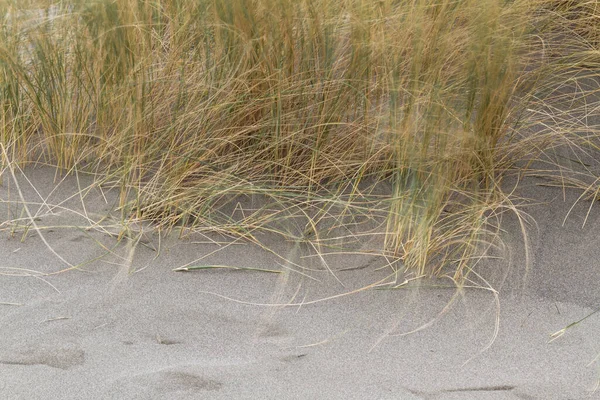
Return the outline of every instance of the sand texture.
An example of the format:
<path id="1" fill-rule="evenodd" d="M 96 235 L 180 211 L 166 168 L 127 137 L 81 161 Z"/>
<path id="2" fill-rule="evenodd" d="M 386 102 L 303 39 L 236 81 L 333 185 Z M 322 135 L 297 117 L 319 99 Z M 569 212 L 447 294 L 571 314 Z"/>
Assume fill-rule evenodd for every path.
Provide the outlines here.
<path id="1" fill-rule="evenodd" d="M 562 221 L 577 196 L 563 200 L 561 189 L 541 187 L 533 179 L 523 190 L 550 204 L 527 209 L 538 225 L 531 227 L 531 266 L 526 272 L 518 223 L 508 215 L 504 220 L 504 258 L 482 262 L 479 270 L 498 291 L 468 288 L 458 294 L 447 279 L 424 280 L 397 290 L 365 290 L 323 301 L 318 300 L 350 292 L 388 277 L 390 270 L 379 256 L 331 255 L 327 262 L 332 271 L 322 268 L 314 257 L 303 257 L 303 246 L 266 237 L 278 251 L 308 269 L 302 274 L 259 246 L 216 235 L 191 235 L 185 238 L 161 237 L 144 226 L 133 229 L 118 242 L 114 236 L 120 231 L 118 217 L 93 226 L 112 206 L 111 195 L 90 187 L 83 204 L 78 194 L 91 183 L 82 177 L 57 178 L 50 168 L 27 169 L 27 180 L 20 174 L 20 188 L 45 244 L 24 212 L 15 185 L 5 178 L 0 190 L 3 229 L 0 238 L 0 397 L 4 399 L 497 399 L 580 399 L 598 396 L 593 391 L 600 376 L 595 358 L 600 354 L 600 317 L 592 316 L 552 342 L 549 335 L 595 311 L 599 278 L 598 212 L 593 209 L 584 228 L 578 216 Z M 224 269 L 175 273 L 174 268 L 199 264 L 284 270 L 283 274 Z M 575 215 L 585 215 L 589 202 L 576 205 Z"/>

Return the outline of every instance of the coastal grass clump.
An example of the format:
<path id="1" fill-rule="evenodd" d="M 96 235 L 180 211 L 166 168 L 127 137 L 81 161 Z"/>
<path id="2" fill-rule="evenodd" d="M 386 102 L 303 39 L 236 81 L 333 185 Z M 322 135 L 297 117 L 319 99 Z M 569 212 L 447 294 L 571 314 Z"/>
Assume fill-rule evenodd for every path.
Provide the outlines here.
<path id="1" fill-rule="evenodd" d="M 592 98 L 599 91 L 588 83 L 598 79 L 600 27 L 598 2 L 542 0 L 111 0 L 31 1 L 0 0 L 0 137 L 2 170 L 34 164 L 51 164 L 66 173 L 91 173 L 98 184 L 120 190 L 119 208 L 124 221 L 149 220 L 168 231 L 178 224 L 192 231 L 209 229 L 254 240 L 259 231 L 275 232 L 290 240 L 309 241 L 319 252 L 340 237 L 360 237 L 362 227 L 383 236 L 382 253 L 400 260 L 417 275 L 447 274 L 459 282 L 468 275 L 473 262 L 494 241 L 503 212 L 515 212 L 526 236 L 526 221 L 516 198 L 503 185 L 504 179 L 560 146 L 596 148 L 598 105 Z M 580 90 L 561 96 L 565 84 Z"/>

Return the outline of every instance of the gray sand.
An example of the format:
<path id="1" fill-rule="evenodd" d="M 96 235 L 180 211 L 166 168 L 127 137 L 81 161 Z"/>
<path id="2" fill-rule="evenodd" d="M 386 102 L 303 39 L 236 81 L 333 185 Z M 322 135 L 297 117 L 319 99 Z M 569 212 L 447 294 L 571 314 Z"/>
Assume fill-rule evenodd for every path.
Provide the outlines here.
<path id="1" fill-rule="evenodd" d="M 401 290 L 366 290 L 324 301 L 316 300 L 345 293 L 385 278 L 391 272 L 377 256 L 332 256 L 327 260 L 343 287 L 327 270 L 311 271 L 312 280 L 282 267 L 280 259 L 257 246 L 217 236 L 192 236 L 179 240 L 143 232 L 117 243 L 109 226 L 105 231 L 60 226 L 91 226 L 85 215 L 94 220 L 110 208 L 96 189 L 89 191 L 84 210 L 78 196 L 68 198 L 79 190 L 73 177 L 55 184 L 52 169 L 30 169 L 27 175 L 39 193 L 21 179 L 21 187 L 47 243 L 63 260 L 51 252 L 32 228 L 22 242 L 23 227 L 10 236 L 11 220 L 21 217 L 16 189 L 5 175 L 0 191 L 2 219 L 0 242 L 0 399 L 494 399 L 592 399 L 600 374 L 596 358 L 600 353 L 600 316 L 593 316 L 552 342 L 549 335 L 593 312 L 598 305 L 597 287 L 600 277 L 598 235 L 600 219 L 594 208 L 584 228 L 580 225 L 590 203 L 581 203 L 563 226 L 562 221 L 578 194 L 563 201 L 560 189 L 538 187 L 533 179 L 528 190 L 551 204 L 528 209 L 540 228 L 531 227 L 532 268 L 526 273 L 517 219 L 507 216 L 504 220 L 505 259 L 482 261 L 480 269 L 499 292 L 497 297 L 491 290 L 467 289 L 458 294 L 446 280 L 420 281 L 420 286 Z M 202 258 L 201 263 L 285 270 L 282 274 L 224 270 L 172 272 L 176 268 Z M 319 264 L 312 258 L 300 258 L 302 248 L 267 237 L 282 253 L 311 268 Z M 90 260 L 78 269 L 52 274 L 69 267 L 65 262 L 75 265 Z"/>

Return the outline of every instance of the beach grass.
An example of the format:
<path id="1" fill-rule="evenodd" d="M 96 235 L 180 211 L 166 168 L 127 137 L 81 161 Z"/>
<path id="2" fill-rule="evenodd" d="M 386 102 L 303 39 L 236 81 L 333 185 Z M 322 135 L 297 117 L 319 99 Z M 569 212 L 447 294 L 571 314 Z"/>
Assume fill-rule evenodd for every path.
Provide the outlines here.
<path id="1" fill-rule="evenodd" d="M 112 0 L 29 1 L 0 0 L 0 133 L 2 178 L 8 180 L 12 171 L 34 165 L 55 165 L 65 174 L 91 174 L 98 186 L 117 188 L 122 221 L 150 221 L 167 232 L 176 227 L 192 232 L 211 230 L 259 242 L 259 232 L 277 233 L 287 240 L 308 242 L 319 254 L 368 233 L 382 235 L 382 254 L 400 261 L 417 276 L 446 274 L 458 283 L 470 275 L 472 265 L 497 241 L 502 215 L 508 211 L 518 216 L 526 242 L 528 221 L 520 200 L 504 182 L 530 174 L 541 174 L 599 196 L 598 176 L 591 168 L 568 172 L 549 157 L 556 148 L 572 148 L 574 154 L 591 154 L 599 148 L 598 135 L 600 52 L 600 6 L 597 1 L 517 0 Z"/>

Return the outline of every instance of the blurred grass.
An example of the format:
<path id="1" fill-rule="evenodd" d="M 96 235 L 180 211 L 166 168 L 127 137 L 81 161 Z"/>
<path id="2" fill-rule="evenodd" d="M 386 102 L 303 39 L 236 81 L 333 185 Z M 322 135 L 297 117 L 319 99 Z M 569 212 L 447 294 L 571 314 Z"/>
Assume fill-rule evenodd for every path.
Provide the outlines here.
<path id="1" fill-rule="evenodd" d="M 102 185 L 118 187 L 124 220 L 150 220 L 168 230 L 179 224 L 191 230 L 213 229 L 253 240 L 258 231 L 278 232 L 288 239 L 309 240 L 319 252 L 340 237 L 357 235 L 372 222 L 384 233 L 384 253 L 400 259 L 417 274 L 440 274 L 449 264 L 457 281 L 467 276 L 474 261 L 494 241 L 502 212 L 516 212 L 526 236 L 526 220 L 510 192 L 504 192 L 502 181 L 555 147 L 598 148 L 597 136 L 598 88 L 584 83 L 597 80 L 600 67 L 600 6 L 597 1 L 515 0 L 99 0 L 43 1 L 0 0 L 0 141 L 3 145 L 2 170 L 13 165 L 52 164 L 67 172 L 89 172 Z M 250 200 L 252 207 L 241 210 L 240 199 Z M 560 94 L 566 84 L 578 90 Z"/>

